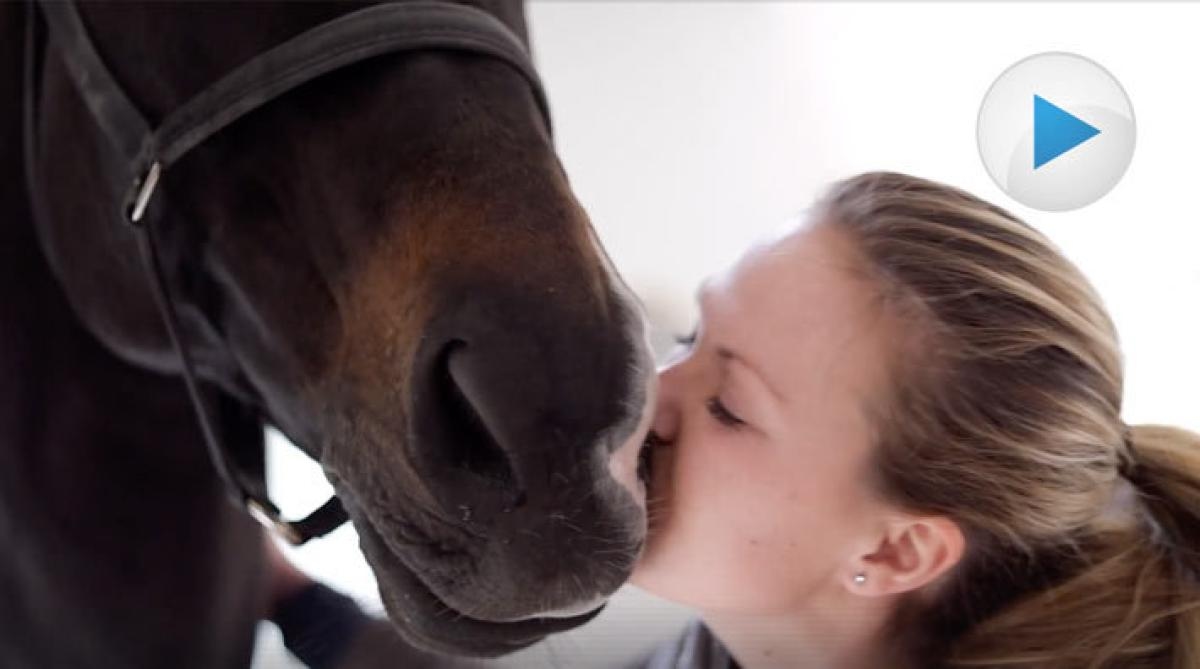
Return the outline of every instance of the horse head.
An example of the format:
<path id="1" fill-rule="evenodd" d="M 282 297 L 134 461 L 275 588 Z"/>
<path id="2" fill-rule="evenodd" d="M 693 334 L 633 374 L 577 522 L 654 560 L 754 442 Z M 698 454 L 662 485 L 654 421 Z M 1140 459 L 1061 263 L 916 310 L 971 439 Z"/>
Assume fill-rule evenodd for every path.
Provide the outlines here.
<path id="1" fill-rule="evenodd" d="M 549 129 L 527 81 L 503 63 L 470 52 L 432 51 L 384 55 L 339 69 L 279 97 L 221 131 L 166 171 L 158 190 L 166 209 L 159 232 L 163 267 L 201 377 L 262 416 L 320 463 L 354 523 L 391 618 L 408 639 L 433 649 L 481 654 L 505 653 L 587 620 L 628 575 L 645 539 L 645 493 L 634 472 L 654 398 L 654 375 L 639 307 L 608 261 L 555 156 Z M 134 364 L 170 373 L 180 372 L 129 229 L 113 219 L 103 175 L 108 147 L 53 51 L 45 63 L 38 127 L 40 191 L 48 214 L 39 232 L 47 257 L 83 323 L 110 349 Z M 118 4 L 80 8 L 97 50 L 128 95 L 154 121 L 236 66 L 306 29 L 354 8 L 341 4 Z M 520 4 L 497 2 L 484 7 L 524 37 Z"/>

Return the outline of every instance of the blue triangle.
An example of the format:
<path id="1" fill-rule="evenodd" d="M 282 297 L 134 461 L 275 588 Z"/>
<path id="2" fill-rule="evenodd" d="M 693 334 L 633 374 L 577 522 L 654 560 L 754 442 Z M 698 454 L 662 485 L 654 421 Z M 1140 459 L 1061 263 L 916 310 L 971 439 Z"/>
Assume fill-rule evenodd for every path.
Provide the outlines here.
<path id="1" fill-rule="evenodd" d="M 1034 99 L 1034 170 L 1100 133 L 1100 130 L 1035 94 Z"/>

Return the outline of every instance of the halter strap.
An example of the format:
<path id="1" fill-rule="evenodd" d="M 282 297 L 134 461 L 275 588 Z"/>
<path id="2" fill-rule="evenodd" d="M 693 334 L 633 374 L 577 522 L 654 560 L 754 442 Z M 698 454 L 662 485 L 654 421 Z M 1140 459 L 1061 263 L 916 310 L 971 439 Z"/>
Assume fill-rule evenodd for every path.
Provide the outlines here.
<path id="1" fill-rule="evenodd" d="M 347 520 L 346 512 L 335 495 L 303 520 L 285 521 L 269 497 L 254 490 L 266 486 L 250 480 L 235 468 L 208 415 L 157 251 L 155 224 L 163 208 L 150 205 L 162 172 L 201 143 L 243 116 L 299 86 L 345 66 L 389 53 L 435 50 L 451 50 L 492 57 L 513 67 L 529 84 L 549 132 L 550 118 L 545 93 L 522 42 L 500 21 L 482 9 L 435 0 L 376 5 L 338 17 L 290 39 L 244 63 L 167 115 L 156 128 L 151 125 L 122 89 L 97 53 L 73 0 L 32 0 L 27 27 L 25 102 L 26 164 L 35 214 L 40 214 L 34 184 L 34 69 L 35 7 L 39 7 L 72 79 L 92 115 L 114 149 L 126 174 L 108 174 L 120 216 L 134 227 L 162 316 L 181 363 L 184 380 L 215 470 L 235 502 L 295 546 L 329 533 Z"/>
<path id="2" fill-rule="evenodd" d="M 381 55 L 406 51 L 455 50 L 495 58 L 511 66 L 528 81 L 548 129 L 551 121 L 545 93 L 524 45 L 501 21 L 481 9 L 435 0 L 376 5 L 347 14 L 311 29 L 247 61 L 167 115 L 153 130 L 107 69 L 93 46 L 73 0 L 38 0 L 74 80 L 96 120 L 136 178 L 120 202 L 125 215 L 136 224 L 143 216 L 161 171 L 237 119 L 293 89 L 337 69 Z"/>

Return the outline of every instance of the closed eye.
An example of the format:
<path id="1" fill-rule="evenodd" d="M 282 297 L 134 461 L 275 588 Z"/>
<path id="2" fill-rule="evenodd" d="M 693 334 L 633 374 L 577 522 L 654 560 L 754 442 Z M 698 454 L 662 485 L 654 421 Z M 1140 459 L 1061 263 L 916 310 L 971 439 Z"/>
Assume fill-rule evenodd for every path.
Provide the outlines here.
<path id="1" fill-rule="evenodd" d="M 711 397 L 706 402 L 706 407 L 710 415 L 720 423 L 728 427 L 737 428 L 744 426 L 747 423 L 732 413 L 721 401 L 718 397 Z"/>

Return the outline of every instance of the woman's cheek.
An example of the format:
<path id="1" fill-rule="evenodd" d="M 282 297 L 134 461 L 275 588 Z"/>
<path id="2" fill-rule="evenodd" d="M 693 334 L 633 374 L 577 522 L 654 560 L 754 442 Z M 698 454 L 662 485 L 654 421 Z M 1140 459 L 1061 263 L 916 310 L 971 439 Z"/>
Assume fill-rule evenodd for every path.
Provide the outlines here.
<path id="1" fill-rule="evenodd" d="M 729 466 L 728 455 L 724 450 L 718 435 L 713 435 L 711 427 L 705 426 L 690 444 L 685 444 L 678 455 L 676 475 L 677 482 L 690 492 L 695 491 L 700 493 L 713 492 L 712 488 L 720 485 L 723 471 Z"/>

